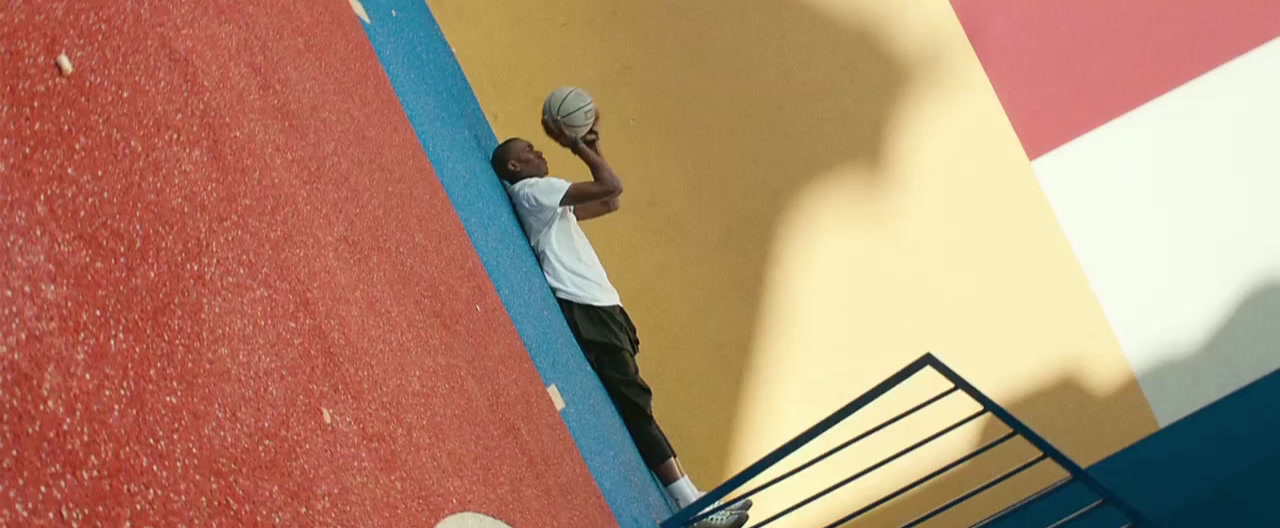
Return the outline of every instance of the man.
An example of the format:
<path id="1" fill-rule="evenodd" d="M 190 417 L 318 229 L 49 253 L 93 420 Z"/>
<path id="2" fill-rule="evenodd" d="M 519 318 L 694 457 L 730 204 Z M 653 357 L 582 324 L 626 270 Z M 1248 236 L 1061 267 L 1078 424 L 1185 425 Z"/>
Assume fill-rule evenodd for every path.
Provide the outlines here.
<path id="1" fill-rule="evenodd" d="M 624 186 L 603 155 L 600 145 L 598 112 L 594 127 L 579 138 L 569 135 L 559 122 L 543 118 L 544 131 L 553 140 L 579 157 L 591 172 L 592 181 L 572 182 L 549 176 L 547 159 L 528 141 L 518 138 L 507 139 L 495 149 L 490 160 L 496 173 L 509 185 L 508 193 L 571 330 L 613 402 L 647 466 L 657 475 L 678 507 L 685 508 L 702 495 L 682 469 L 672 447 L 653 416 L 651 390 L 640 376 L 635 358 L 640 343 L 634 327 L 591 244 L 577 223 L 618 211 Z M 694 526 L 712 528 L 739 528 L 747 522 L 750 500 L 740 501 Z"/>

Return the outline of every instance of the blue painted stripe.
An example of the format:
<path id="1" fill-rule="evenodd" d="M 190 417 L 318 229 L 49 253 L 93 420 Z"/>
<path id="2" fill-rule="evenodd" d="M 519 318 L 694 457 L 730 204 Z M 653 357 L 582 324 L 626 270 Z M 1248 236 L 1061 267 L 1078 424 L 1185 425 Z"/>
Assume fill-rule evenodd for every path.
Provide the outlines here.
<path id="1" fill-rule="evenodd" d="M 572 338 L 501 184 L 488 165 L 488 157 L 497 142 L 479 104 L 439 26 L 423 0 L 363 0 L 372 22 L 364 26 L 402 105 L 492 281 L 545 383 L 556 384 L 568 405 L 561 413 L 582 455 L 621 526 L 650 528 L 673 512 L 664 494 L 644 465 L 610 401 Z"/>

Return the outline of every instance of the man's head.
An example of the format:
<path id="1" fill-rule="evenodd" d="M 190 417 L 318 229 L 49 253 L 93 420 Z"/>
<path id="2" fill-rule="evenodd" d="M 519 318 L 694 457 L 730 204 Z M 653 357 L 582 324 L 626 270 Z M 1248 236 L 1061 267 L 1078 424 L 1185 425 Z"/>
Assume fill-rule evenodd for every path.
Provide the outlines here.
<path id="1" fill-rule="evenodd" d="M 493 152 L 491 158 L 492 167 L 498 176 L 509 183 L 514 183 L 530 177 L 542 177 L 548 175 L 548 164 L 542 153 L 535 148 L 530 142 L 520 138 L 511 138 L 500 144 Z"/>

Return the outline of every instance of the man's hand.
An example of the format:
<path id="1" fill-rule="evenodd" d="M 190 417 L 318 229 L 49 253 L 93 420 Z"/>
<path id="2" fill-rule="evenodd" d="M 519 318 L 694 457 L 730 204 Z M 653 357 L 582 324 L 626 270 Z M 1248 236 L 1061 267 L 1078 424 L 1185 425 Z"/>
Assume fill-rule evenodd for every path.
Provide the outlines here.
<path id="1" fill-rule="evenodd" d="M 582 136 L 581 140 L 587 147 L 599 154 L 601 154 L 599 147 L 600 131 L 600 112 L 597 110 L 591 129 Z"/>
<path id="2" fill-rule="evenodd" d="M 563 147 L 577 152 L 577 148 L 584 146 L 599 155 L 599 137 L 600 114 L 597 110 L 591 129 L 576 139 L 566 131 L 561 121 L 544 115 L 542 122 L 544 130 L 548 137 Z"/>
<path id="3" fill-rule="evenodd" d="M 599 206 L 590 205 L 578 215 L 580 220 L 609 213 L 617 209 L 617 198 L 623 191 L 621 182 L 599 150 L 599 112 L 596 117 L 591 129 L 580 138 L 574 139 L 566 133 L 559 122 L 544 118 L 544 127 L 549 135 L 559 143 L 571 149 L 591 170 L 593 180 L 589 182 L 577 182 L 570 185 L 560 203 L 563 206 L 579 206 L 594 202 L 611 201 L 611 204 L 603 204 Z"/>
<path id="4" fill-rule="evenodd" d="M 573 137 L 565 130 L 561 121 L 544 115 L 542 119 L 542 124 L 546 135 L 562 147 L 572 149 L 579 144 L 581 140 Z"/>

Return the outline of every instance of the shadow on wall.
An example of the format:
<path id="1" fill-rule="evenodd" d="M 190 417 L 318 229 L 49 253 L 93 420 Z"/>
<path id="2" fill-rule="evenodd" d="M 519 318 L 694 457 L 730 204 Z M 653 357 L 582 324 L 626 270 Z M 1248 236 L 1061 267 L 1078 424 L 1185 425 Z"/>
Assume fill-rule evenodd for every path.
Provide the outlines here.
<path id="1" fill-rule="evenodd" d="M 1142 375 L 1149 380 L 1195 380 L 1198 372 L 1222 371 L 1222 362 L 1248 367 L 1253 359 L 1280 354 L 1280 284 L 1272 283 L 1253 291 L 1199 351 Z M 845 525 L 851 527 L 900 526 L 1034 457 L 1035 451 L 1020 440 L 1007 443 L 909 493 Z M 1142 391 L 1135 381 L 1107 394 L 1096 394 L 1069 377 L 1005 406 L 1018 418 L 1037 417 L 1038 421 L 1027 424 L 1055 445 L 1055 439 L 1072 438 L 1098 426 L 1090 417 L 1102 414 L 1112 401 L 1130 401 Z M 1206 456 L 1201 460 L 1181 459 L 1176 462 L 1188 468 L 1149 482 L 1138 475 L 1128 480 L 1142 483 L 1140 487 L 1118 482 L 1113 488 L 1120 492 L 1124 484 L 1154 498 L 1134 497 L 1128 500 L 1149 516 L 1171 522 L 1176 508 L 1186 507 L 1187 500 L 1170 505 L 1158 489 L 1161 484 L 1185 495 L 1187 486 L 1198 485 L 1206 479 L 1178 479 L 1178 475 L 1214 474 L 1214 467 L 1249 467 L 1249 461 L 1220 459 L 1232 455 L 1198 447 L 1213 442 L 1214 431 L 1204 431 L 1203 441 L 1183 451 Z M 1043 463 L 985 492 L 946 513 L 919 526 L 928 527 L 968 526 L 1065 476 L 1050 463 Z M 1208 489 L 1195 491 L 1198 508 L 1214 509 L 1214 500 L 1231 499 L 1240 503 L 1239 493 L 1255 491 L 1244 484 L 1231 482 L 1241 490 Z M 1065 454 L 1086 467 L 1115 453 L 1094 443 L 1078 443 L 1078 448 Z M 1009 429 L 993 420 L 987 422 L 974 449 L 1003 435 Z M 861 505 L 831 506 L 830 521 L 850 512 Z M 1194 402 L 1197 409 L 1212 403 L 1208 399 Z M 1257 371 L 1252 379 L 1263 377 L 1270 371 Z M 810 484 L 816 490 L 828 484 L 824 482 Z M 1097 520 L 1111 520 L 1107 513 L 1099 514 Z M 863 478 L 875 480 L 877 472 Z M 905 439 L 903 447 L 914 439 Z M 891 465 L 880 471 L 892 471 Z"/>
<path id="2" fill-rule="evenodd" d="M 1239 388 L 1235 386 L 1238 380 L 1255 380 L 1274 369 L 1280 356 L 1280 283 L 1272 281 L 1250 293 L 1215 334 L 1203 343 L 1199 349 L 1180 360 L 1169 363 L 1142 375 L 1143 383 L 1151 393 L 1161 395 L 1169 400 L 1159 402 L 1161 407 L 1175 411 L 1178 418 L 1182 417 L 1221 395 Z"/>
<path id="3" fill-rule="evenodd" d="M 624 110 L 637 116 L 629 123 L 604 125 L 627 133 L 626 146 L 612 150 L 621 167 L 646 167 L 628 180 L 628 213 L 586 227 L 637 321 L 644 344 L 640 360 L 657 393 L 657 414 L 695 477 L 708 482 L 727 473 L 727 452 L 760 302 L 765 267 L 779 217 L 801 188 L 820 175 L 842 165 L 859 164 L 873 181 L 893 111 L 908 83 L 905 68 L 869 30 L 841 25 L 802 2 L 693 3 L 669 1 L 614 3 L 617 36 L 599 44 L 627 83 L 626 92 L 650 107 Z"/>

